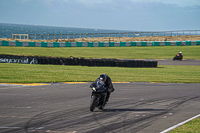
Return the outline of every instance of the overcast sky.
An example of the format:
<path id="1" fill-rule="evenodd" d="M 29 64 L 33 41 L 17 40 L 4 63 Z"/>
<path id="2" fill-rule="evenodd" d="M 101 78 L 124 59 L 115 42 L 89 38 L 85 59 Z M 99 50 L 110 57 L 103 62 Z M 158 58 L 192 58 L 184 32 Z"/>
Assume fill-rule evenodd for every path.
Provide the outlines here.
<path id="1" fill-rule="evenodd" d="M 106 29 L 123 30 L 150 31 L 180 30 L 200 30 L 200 0 L 0 0 L 0 23 L 8 23 L 41 25 L 69 27 L 86 28 Z"/>

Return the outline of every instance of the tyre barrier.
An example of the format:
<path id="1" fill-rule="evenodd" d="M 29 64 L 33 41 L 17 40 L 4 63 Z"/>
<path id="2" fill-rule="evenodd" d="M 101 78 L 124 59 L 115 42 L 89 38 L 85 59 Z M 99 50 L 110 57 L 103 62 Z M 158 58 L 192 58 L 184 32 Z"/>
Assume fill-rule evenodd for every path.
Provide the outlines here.
<path id="1" fill-rule="evenodd" d="M 110 67 L 157 67 L 158 62 L 156 61 L 146 60 L 142 60 L 124 59 L 112 59 L 108 58 L 94 59 L 95 58 L 86 59 L 82 57 L 76 58 L 71 56 L 66 58 L 62 57 L 53 57 L 35 56 L 24 56 L 10 55 L 6 55 L 0 54 L 0 63 L 13 63 L 32 64 L 42 64 L 61 65 L 72 65 L 87 66 L 91 66 Z"/>

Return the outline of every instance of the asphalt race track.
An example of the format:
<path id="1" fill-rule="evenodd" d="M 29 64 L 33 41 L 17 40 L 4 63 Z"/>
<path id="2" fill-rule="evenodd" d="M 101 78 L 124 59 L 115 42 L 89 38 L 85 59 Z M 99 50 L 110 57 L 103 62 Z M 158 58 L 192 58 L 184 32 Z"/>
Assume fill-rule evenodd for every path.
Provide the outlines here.
<path id="1" fill-rule="evenodd" d="M 188 59 L 184 59 L 181 61 L 177 60 L 173 61 L 172 59 L 168 59 L 164 60 L 155 60 L 158 61 L 158 65 L 200 65 L 200 60 Z M 152 59 L 150 60 L 154 60 L 156 59 Z"/>
<path id="2" fill-rule="evenodd" d="M 115 91 L 111 95 L 109 102 L 103 111 L 97 109 L 93 112 L 89 112 L 90 97 L 91 91 L 89 88 L 90 83 L 79 83 L 75 84 L 63 83 L 58 83 L 46 85 L 32 86 L 18 85 L 0 84 L 0 132 L 3 133 L 137 133 L 158 133 L 181 122 L 199 114 L 200 114 L 200 84 L 168 83 L 138 83 L 114 83 Z"/>

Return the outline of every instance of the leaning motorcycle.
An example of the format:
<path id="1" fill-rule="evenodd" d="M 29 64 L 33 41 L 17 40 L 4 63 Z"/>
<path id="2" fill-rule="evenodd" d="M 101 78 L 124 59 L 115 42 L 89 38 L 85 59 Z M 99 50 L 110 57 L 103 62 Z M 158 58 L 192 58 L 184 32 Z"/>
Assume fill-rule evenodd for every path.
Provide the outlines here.
<path id="1" fill-rule="evenodd" d="M 106 102 L 105 103 L 107 94 L 107 88 L 105 86 L 104 82 L 100 81 L 98 81 L 94 84 L 93 85 L 92 87 L 91 85 L 92 92 L 90 106 L 90 111 L 94 111 L 97 106 L 99 108 L 97 109 L 103 110 L 105 106 Z"/>
<path id="2" fill-rule="evenodd" d="M 173 57 L 173 61 L 178 60 L 182 61 L 183 56 L 175 55 L 177 56 Z"/>

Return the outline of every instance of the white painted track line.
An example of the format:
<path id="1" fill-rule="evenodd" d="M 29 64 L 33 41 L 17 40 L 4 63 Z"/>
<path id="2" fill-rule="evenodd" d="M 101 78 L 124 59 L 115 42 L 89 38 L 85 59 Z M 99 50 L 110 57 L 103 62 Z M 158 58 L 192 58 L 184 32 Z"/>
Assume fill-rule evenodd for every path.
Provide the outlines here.
<path id="1" fill-rule="evenodd" d="M 159 133 L 166 133 L 180 126 L 181 126 L 186 123 L 193 120 L 194 119 L 200 117 L 200 114 L 197 115 L 191 118 L 180 123 L 169 128 Z"/>

